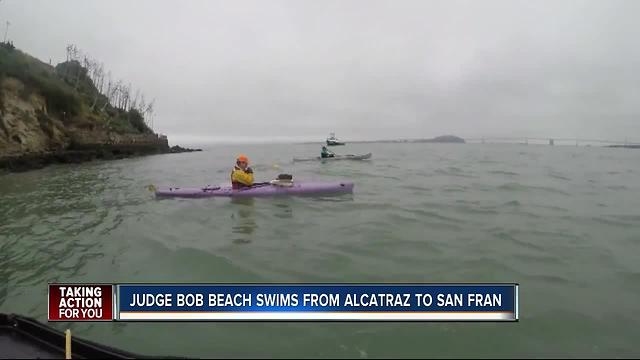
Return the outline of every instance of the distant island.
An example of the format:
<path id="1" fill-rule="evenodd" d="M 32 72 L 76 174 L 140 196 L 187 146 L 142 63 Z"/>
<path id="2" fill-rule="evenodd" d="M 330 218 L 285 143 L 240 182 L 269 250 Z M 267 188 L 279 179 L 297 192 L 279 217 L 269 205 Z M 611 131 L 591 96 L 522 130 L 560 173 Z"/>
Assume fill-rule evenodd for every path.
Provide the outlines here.
<path id="1" fill-rule="evenodd" d="M 444 136 L 440 136 L 430 139 L 424 139 L 414 140 L 411 142 L 433 143 L 466 143 L 464 139 L 453 135 L 442 135 Z"/>
<path id="2" fill-rule="evenodd" d="M 145 100 L 144 95 L 121 80 L 115 81 L 100 62 L 84 55 L 73 45 L 67 46 L 67 60 L 53 67 L 17 49 L 9 42 L 0 42 L 0 170 L 19 171 L 40 168 L 52 163 L 74 163 L 96 159 L 115 159 L 139 155 L 196 151 L 177 146 L 169 147 L 167 137 L 153 132 L 147 122 L 153 116 L 154 101 Z"/>

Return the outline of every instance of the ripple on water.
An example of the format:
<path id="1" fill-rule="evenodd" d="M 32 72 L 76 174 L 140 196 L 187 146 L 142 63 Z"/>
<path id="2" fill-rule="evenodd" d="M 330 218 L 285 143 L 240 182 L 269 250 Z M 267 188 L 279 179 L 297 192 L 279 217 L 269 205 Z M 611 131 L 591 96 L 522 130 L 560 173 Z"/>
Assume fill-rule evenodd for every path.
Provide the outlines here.
<path id="1" fill-rule="evenodd" d="M 449 167 L 445 168 L 439 168 L 435 170 L 434 171 L 435 174 L 449 176 L 471 178 L 475 177 L 468 171 L 464 171 L 461 169 L 454 167 Z"/>
<path id="2" fill-rule="evenodd" d="M 447 222 L 452 223 L 460 223 L 461 221 L 460 219 L 454 216 L 448 215 L 442 212 L 422 209 L 418 208 L 419 209 L 411 209 L 405 210 L 413 214 L 421 219 L 433 219 L 439 221 Z"/>
<path id="3" fill-rule="evenodd" d="M 461 185 L 444 185 L 446 186 L 442 186 L 439 190 L 446 192 L 455 193 L 462 192 L 466 192 L 468 188 L 467 186 Z"/>
<path id="4" fill-rule="evenodd" d="M 630 189 L 625 185 L 611 185 L 606 187 L 607 189 L 617 191 L 626 191 Z"/>
<path id="5" fill-rule="evenodd" d="M 416 185 L 408 185 L 402 184 L 398 186 L 400 188 L 412 191 L 412 193 L 418 192 L 419 193 L 426 192 L 430 192 L 433 190 L 432 189 L 426 186 Z"/>
<path id="6" fill-rule="evenodd" d="M 553 194 L 560 194 L 566 196 L 570 196 L 572 195 L 563 190 L 555 188 L 543 186 L 535 186 L 522 184 L 513 182 L 509 182 L 501 185 L 497 187 L 498 190 L 505 191 L 521 192 L 538 191 L 545 192 Z"/>
<path id="7" fill-rule="evenodd" d="M 527 278 L 530 281 L 536 281 L 540 283 L 548 284 L 565 285 L 570 283 L 571 279 L 565 276 L 561 273 L 556 273 L 554 274 L 525 274 L 523 278 Z M 549 258 L 540 258 L 542 257 L 534 258 L 528 258 L 520 256 L 519 259 L 522 260 L 530 260 L 539 264 L 548 266 L 548 265 L 561 263 L 558 261 L 550 261 Z"/>
<path id="8" fill-rule="evenodd" d="M 424 208 L 433 209 L 437 210 L 440 209 L 447 211 L 451 213 L 462 214 L 462 213 L 480 215 L 495 215 L 500 213 L 494 207 L 487 205 L 483 205 L 483 202 L 477 201 L 470 201 L 461 199 L 457 199 L 454 203 L 440 202 L 422 202 L 421 204 Z"/>
<path id="9" fill-rule="evenodd" d="M 637 227 L 639 222 L 638 217 L 633 215 L 626 216 L 604 215 L 589 218 L 591 221 L 605 225 L 626 227 L 628 228 Z"/>
<path id="10" fill-rule="evenodd" d="M 527 237 L 531 238 L 535 233 L 531 232 L 524 232 L 520 231 L 499 229 L 496 229 L 490 232 L 497 238 L 502 240 L 506 240 L 514 244 L 516 244 L 520 247 L 527 248 L 531 250 L 535 250 L 541 252 L 545 252 L 546 249 L 544 245 L 537 244 L 531 240 L 527 241 L 522 239 Z"/>
<path id="11" fill-rule="evenodd" d="M 487 173 L 494 175 L 499 175 L 514 176 L 518 176 L 519 174 L 519 173 L 511 171 L 501 170 L 491 170 Z"/>
<path id="12" fill-rule="evenodd" d="M 549 177 L 560 180 L 568 181 L 572 181 L 572 179 L 559 173 L 555 172 L 550 172 L 548 175 Z"/>
<path id="13" fill-rule="evenodd" d="M 502 206 L 507 207 L 519 207 L 523 204 L 519 201 L 517 200 L 511 200 L 513 201 L 509 201 L 503 204 Z"/>

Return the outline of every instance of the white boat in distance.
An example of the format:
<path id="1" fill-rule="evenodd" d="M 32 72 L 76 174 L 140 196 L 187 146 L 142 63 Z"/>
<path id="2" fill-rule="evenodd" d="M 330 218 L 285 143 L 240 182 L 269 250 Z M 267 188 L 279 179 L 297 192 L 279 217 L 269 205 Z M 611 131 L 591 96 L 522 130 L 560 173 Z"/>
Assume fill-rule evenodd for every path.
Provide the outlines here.
<path id="1" fill-rule="evenodd" d="M 340 141 L 335 137 L 335 133 L 331 133 L 329 138 L 326 139 L 326 142 L 328 146 L 332 146 L 345 145 L 345 143 Z"/>

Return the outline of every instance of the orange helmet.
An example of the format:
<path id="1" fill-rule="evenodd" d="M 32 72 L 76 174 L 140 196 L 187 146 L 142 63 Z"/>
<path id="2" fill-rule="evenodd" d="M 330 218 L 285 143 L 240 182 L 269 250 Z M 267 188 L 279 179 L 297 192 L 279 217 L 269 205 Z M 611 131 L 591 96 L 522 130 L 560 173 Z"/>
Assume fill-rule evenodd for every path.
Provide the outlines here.
<path id="1" fill-rule="evenodd" d="M 239 155 L 237 158 L 237 162 L 243 162 L 248 163 L 249 161 L 248 157 L 244 155 Z"/>

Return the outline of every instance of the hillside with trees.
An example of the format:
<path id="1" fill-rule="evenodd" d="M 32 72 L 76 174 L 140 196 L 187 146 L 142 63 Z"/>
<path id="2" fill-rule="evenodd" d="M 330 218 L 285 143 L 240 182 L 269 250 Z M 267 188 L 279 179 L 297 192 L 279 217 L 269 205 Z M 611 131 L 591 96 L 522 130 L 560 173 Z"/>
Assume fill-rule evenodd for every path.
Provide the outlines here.
<path id="1" fill-rule="evenodd" d="M 52 162 L 75 162 L 98 158 L 109 158 L 151 153 L 170 152 L 166 137 L 155 134 L 149 125 L 153 118 L 155 101 L 147 99 L 142 92 L 123 80 L 116 80 L 103 64 L 78 50 L 75 45 L 67 45 L 65 61 L 55 66 L 45 63 L 15 48 L 11 42 L 0 43 L 0 168 L 16 170 L 40 167 Z"/>

